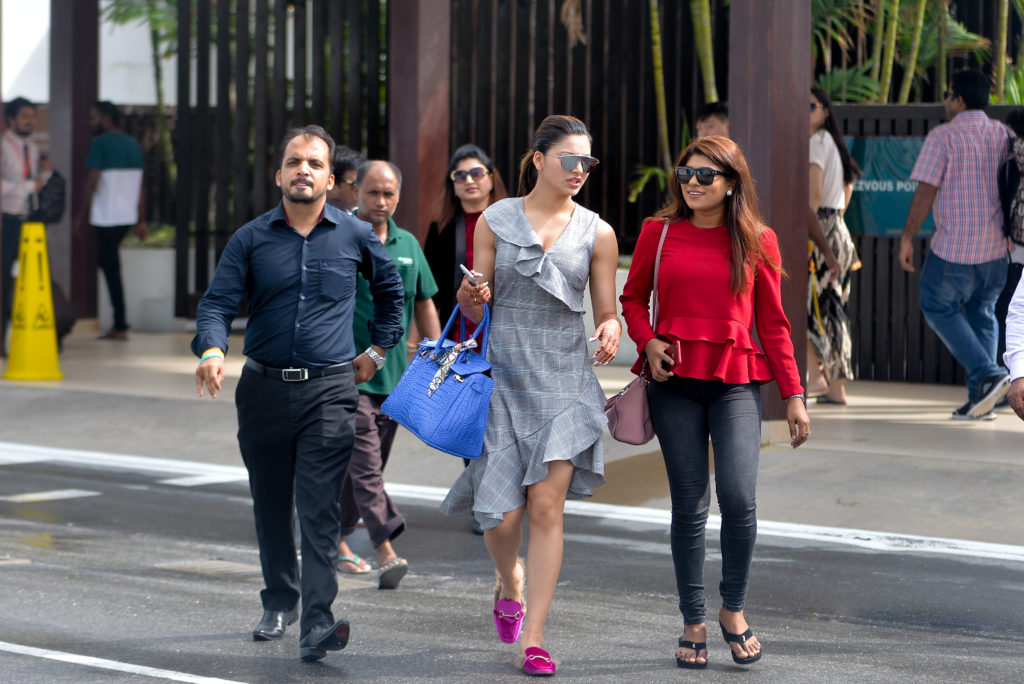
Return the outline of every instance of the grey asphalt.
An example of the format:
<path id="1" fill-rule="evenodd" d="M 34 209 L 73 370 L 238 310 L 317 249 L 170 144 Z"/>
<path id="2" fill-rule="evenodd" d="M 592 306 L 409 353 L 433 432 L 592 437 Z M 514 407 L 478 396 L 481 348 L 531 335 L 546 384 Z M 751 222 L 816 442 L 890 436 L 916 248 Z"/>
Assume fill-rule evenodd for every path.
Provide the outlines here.
<path id="1" fill-rule="evenodd" d="M 489 616 L 492 569 L 480 539 L 468 533 L 468 519 L 443 517 L 430 497 L 454 480 L 462 463 L 424 447 L 402 432 L 385 478 L 396 490 L 410 529 L 395 543 L 413 569 L 396 592 L 377 591 L 373 577 L 344 578 L 335 610 L 353 623 L 350 647 L 314 666 L 298 661 L 295 629 L 279 643 L 252 643 L 249 631 L 259 615 L 259 571 L 246 484 L 238 479 L 187 486 L 166 483 L 195 465 L 196 475 L 239 467 L 230 386 L 217 401 L 195 399 L 185 335 L 136 335 L 127 343 L 99 342 L 76 330 L 60 360 L 66 379 L 57 383 L 0 382 L 0 459 L 26 445 L 44 448 L 36 458 L 0 465 L 0 612 L 0 679 L 17 682 L 88 681 L 157 681 L 174 673 L 247 682 L 319 681 L 324 678 L 395 682 L 522 680 L 512 661 L 516 648 L 497 643 Z M 963 389 L 881 383 L 853 383 L 848 408 L 812 409 L 812 442 L 799 450 L 767 445 L 762 454 L 758 502 L 762 531 L 755 556 L 747 613 L 767 655 L 751 669 L 733 666 L 715 625 L 718 543 L 710 533 L 708 563 L 710 668 L 702 673 L 678 670 L 671 656 L 680 628 L 666 525 L 650 516 L 669 507 L 656 443 L 631 449 L 607 440 L 609 482 L 594 499 L 610 506 L 593 515 L 566 515 L 566 559 L 544 641 L 559 662 L 558 680 L 658 682 L 693 676 L 710 682 L 740 677 L 755 681 L 1023 681 L 1024 673 L 1020 610 L 1024 603 L 1024 538 L 1015 522 L 1023 517 L 1024 423 L 1004 411 L 990 424 L 965 424 L 947 420 Z M 126 672 L 15 652 L 12 645 L 133 665 L 136 671 Z M 4 498 L 56 490 L 82 490 L 93 495 L 35 503 Z M 626 381 L 625 368 L 609 366 L 598 375 L 609 392 Z M 825 528 L 851 532 L 842 544 L 816 533 Z M 363 530 L 352 540 L 357 552 L 373 557 Z M 877 537 L 891 542 L 883 551 L 857 546 L 858 536 L 866 544 Z M 933 537 L 952 541 L 935 552 L 917 551 Z M 73 460 L 47 457 L 61 449 L 77 451 Z M 103 454 L 134 456 L 114 467 Z M 163 675 L 145 675 L 140 667 L 159 668 Z"/>

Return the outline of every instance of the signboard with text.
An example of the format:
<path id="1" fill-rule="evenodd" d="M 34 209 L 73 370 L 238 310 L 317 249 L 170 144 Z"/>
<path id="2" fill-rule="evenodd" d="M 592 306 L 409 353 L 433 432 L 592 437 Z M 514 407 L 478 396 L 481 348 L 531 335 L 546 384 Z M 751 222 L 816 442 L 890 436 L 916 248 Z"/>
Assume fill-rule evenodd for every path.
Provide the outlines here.
<path id="1" fill-rule="evenodd" d="M 902 231 L 917 183 L 909 179 L 924 140 L 924 137 L 874 137 L 868 138 L 846 137 L 846 143 L 851 155 L 857 162 L 864 174 L 854 182 L 854 190 L 845 218 L 852 234 L 898 237 Z M 916 236 L 927 237 L 932 235 L 934 228 L 931 213 Z"/>

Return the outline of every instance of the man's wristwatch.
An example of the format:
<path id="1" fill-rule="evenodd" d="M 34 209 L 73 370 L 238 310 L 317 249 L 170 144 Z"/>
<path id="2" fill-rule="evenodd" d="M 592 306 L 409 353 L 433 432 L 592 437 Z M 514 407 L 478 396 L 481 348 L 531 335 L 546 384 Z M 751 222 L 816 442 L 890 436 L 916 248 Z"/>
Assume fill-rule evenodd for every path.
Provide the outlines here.
<path id="1" fill-rule="evenodd" d="M 364 352 L 374 363 L 377 370 L 382 369 L 386 362 L 386 358 L 377 353 L 372 347 L 368 347 Z"/>

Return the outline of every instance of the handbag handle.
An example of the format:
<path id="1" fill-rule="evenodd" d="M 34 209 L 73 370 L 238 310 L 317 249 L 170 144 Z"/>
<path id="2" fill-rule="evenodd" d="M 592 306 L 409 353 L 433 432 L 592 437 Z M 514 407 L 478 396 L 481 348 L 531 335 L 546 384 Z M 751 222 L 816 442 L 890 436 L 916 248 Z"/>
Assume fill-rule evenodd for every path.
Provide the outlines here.
<path id="1" fill-rule="evenodd" d="M 460 316 L 460 340 L 467 340 L 466 331 L 466 316 Z M 481 355 L 485 355 L 485 353 L 489 331 L 489 323 L 488 327 L 484 329 L 480 347 L 481 347 Z M 489 319 L 489 311 L 488 314 Z"/>
<path id="2" fill-rule="evenodd" d="M 488 340 L 490 319 L 490 309 L 486 302 L 483 306 L 484 315 L 480 322 L 468 339 L 462 334 L 463 341 L 473 338 L 480 337 L 479 351 L 481 358 L 486 358 L 486 352 Z M 453 325 L 456 318 L 460 314 L 460 310 L 457 306 L 453 311 L 444 329 L 435 344 L 434 348 L 435 352 L 439 351 L 443 342 L 447 337 Z"/>

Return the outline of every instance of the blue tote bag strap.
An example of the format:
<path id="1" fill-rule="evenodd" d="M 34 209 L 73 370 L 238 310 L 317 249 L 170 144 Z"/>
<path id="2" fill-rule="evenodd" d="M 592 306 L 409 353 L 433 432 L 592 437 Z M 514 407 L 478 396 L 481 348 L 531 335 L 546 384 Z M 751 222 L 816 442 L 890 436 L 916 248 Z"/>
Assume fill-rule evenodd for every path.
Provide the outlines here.
<path id="1" fill-rule="evenodd" d="M 482 358 L 486 359 L 486 354 L 488 342 L 490 323 L 490 308 L 488 304 L 484 304 L 484 315 L 481 321 L 472 335 L 474 338 L 483 331 L 479 341 L 479 353 Z"/>
<path id="2" fill-rule="evenodd" d="M 488 340 L 490 323 L 490 308 L 488 304 L 483 304 L 484 315 L 480 322 L 476 327 L 470 337 L 473 338 L 479 338 L 479 351 L 481 358 L 486 358 L 486 352 Z M 434 346 L 435 351 L 440 351 L 442 344 L 446 340 L 455 320 L 459 315 L 460 311 L 457 306 L 453 311 L 446 325 Z M 467 341 L 466 333 L 465 317 L 462 317 L 460 322 L 461 328 L 461 340 Z"/>

